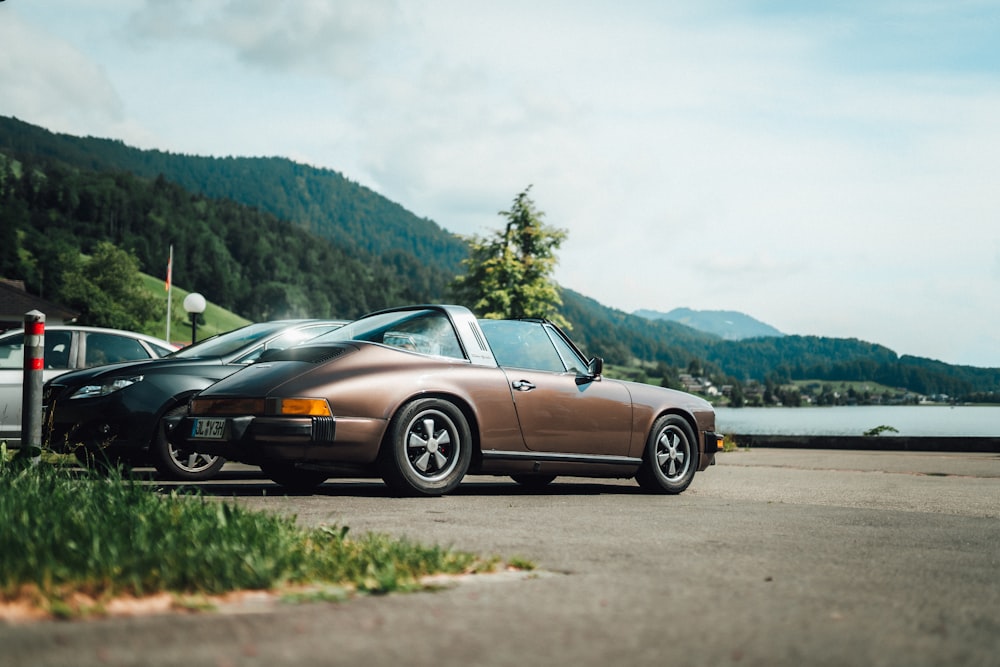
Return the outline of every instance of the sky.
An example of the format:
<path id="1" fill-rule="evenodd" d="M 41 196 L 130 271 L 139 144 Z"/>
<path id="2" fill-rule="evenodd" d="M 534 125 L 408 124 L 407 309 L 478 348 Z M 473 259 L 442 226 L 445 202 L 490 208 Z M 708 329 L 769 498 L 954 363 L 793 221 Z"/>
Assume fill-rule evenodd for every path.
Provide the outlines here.
<path id="1" fill-rule="evenodd" d="M 487 236 L 503 225 L 500 215 L 526 187 L 548 225 L 567 230 L 555 277 L 560 284 L 622 311 L 677 309 L 741 311 L 790 334 L 855 338 L 884 345 L 898 352 L 964 365 L 1000 367 L 1000 44 L 1000 4 L 994 0 L 859 0 L 800 2 L 777 0 L 507 0 L 399 0 L 10 0 L 0 1 L 0 112 L 56 132 L 117 139 L 139 148 L 208 156 L 277 156 L 336 171 L 456 234 Z"/>

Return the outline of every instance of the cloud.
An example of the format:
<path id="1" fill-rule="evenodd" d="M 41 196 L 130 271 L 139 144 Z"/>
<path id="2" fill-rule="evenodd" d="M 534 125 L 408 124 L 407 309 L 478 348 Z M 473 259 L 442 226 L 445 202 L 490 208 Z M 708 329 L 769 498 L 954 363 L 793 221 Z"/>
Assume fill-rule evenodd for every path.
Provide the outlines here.
<path id="1" fill-rule="evenodd" d="M 265 0 L 241 0 L 237 2 L 223 2 L 219 0 L 187 0 L 183 2 L 147 0 L 130 18 L 126 31 L 135 40 L 150 39 L 170 43 L 201 42 L 232 53 L 240 61 L 251 67 L 288 73 L 295 71 L 353 79 L 363 76 L 369 66 L 368 61 L 375 58 L 374 45 L 392 46 L 385 36 L 393 31 L 399 11 L 393 0 L 362 0 L 330 2 L 323 0 L 297 0 L 293 2 L 273 2 Z"/>
<path id="2" fill-rule="evenodd" d="M 0 98 L 3 101 L 3 112 L 55 131 L 82 132 L 95 125 L 122 123 L 124 119 L 123 103 L 102 68 L 73 45 L 20 19 L 16 12 L 6 11 L 0 24 Z"/>
<path id="3" fill-rule="evenodd" d="M 483 233 L 500 225 L 498 214 L 527 185 L 549 224 L 569 229 L 557 274 L 562 284 L 620 309 L 690 307 L 741 310 L 791 333 L 858 336 L 907 352 L 964 361 L 1000 356 L 957 323 L 975 320 L 981 332 L 1000 328 L 998 316 L 983 309 L 996 292 L 1000 247 L 995 186 L 1000 169 L 1000 52 L 994 40 L 1000 15 L 988 2 L 779 3 L 763 1 L 474 3 L 451 0 L 264 3 L 259 0 L 103 0 L 86 8 L 51 0 L 44 4 L 4 3 L 3 44 L 18 39 L 18 67 L 0 59 L 0 92 L 6 109 L 47 128 L 118 138 L 145 147 L 209 155 L 281 155 L 341 172 L 453 232 Z M 11 15 L 34 16 L 34 23 L 8 21 Z M 929 317 L 940 331 L 928 334 Z"/>

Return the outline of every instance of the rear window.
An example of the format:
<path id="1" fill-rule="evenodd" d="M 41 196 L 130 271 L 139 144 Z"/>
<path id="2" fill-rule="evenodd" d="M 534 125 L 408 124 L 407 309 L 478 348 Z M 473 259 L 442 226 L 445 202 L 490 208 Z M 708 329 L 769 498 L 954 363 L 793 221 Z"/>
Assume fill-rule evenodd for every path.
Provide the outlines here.
<path id="1" fill-rule="evenodd" d="M 432 309 L 414 309 L 377 314 L 356 321 L 309 341 L 307 345 L 319 345 L 332 342 L 359 341 L 368 341 L 423 354 L 451 357 L 461 359 L 465 358 L 457 336 L 446 314 Z"/>

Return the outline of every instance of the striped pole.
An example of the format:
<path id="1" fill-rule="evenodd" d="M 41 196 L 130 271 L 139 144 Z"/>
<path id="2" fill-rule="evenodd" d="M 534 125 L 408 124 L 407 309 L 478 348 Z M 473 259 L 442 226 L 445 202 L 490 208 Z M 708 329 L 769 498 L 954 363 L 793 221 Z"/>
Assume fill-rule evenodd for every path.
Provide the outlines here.
<path id="1" fill-rule="evenodd" d="M 32 464 L 40 462 L 42 423 L 42 391 L 43 383 L 45 315 L 34 309 L 24 315 L 24 344 L 21 448 L 18 457 L 30 459 Z"/>

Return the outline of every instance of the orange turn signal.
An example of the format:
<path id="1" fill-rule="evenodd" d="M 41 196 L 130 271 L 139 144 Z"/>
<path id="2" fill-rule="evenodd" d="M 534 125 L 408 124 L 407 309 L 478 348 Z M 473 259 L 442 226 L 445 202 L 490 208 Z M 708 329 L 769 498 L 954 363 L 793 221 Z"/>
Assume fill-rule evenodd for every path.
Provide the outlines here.
<path id="1" fill-rule="evenodd" d="M 326 399 L 306 398 L 285 398 L 279 400 L 277 413 L 283 415 L 312 416 L 332 416 L 332 412 Z"/>

